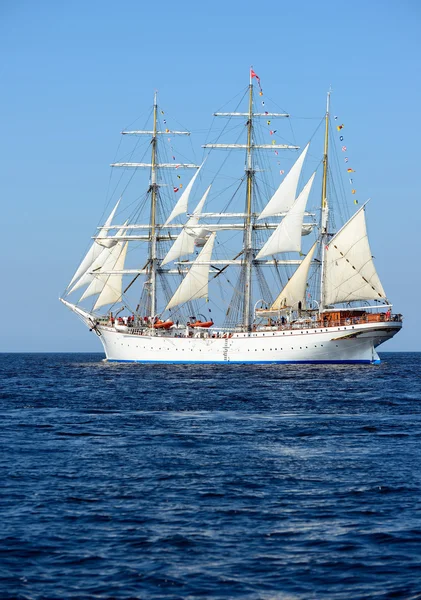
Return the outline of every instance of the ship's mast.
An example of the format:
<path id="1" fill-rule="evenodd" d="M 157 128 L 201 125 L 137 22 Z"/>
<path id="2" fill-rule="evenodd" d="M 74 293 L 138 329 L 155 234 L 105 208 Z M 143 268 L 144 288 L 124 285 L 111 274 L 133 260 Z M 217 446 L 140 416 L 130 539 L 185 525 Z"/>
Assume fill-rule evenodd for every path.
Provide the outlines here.
<path id="1" fill-rule="evenodd" d="M 330 102 L 330 89 L 327 95 L 327 99 L 325 121 L 325 135 L 324 144 L 323 167 L 322 192 L 321 203 L 320 239 L 321 241 L 321 270 L 319 311 L 324 310 L 324 281 L 325 259 L 326 245 L 328 242 L 328 216 L 329 210 L 327 194 L 327 183 L 328 161 L 328 146 L 329 124 Z"/>
<path id="2" fill-rule="evenodd" d="M 253 120 L 255 117 L 262 118 L 279 118 L 289 117 L 288 113 L 260 112 L 253 112 L 253 90 L 252 77 L 257 75 L 252 75 L 252 70 L 251 68 L 248 90 L 248 112 L 220 112 L 214 113 L 214 116 L 221 117 L 234 117 L 247 118 L 247 144 L 236 144 L 212 143 L 203 145 L 204 148 L 231 149 L 237 149 L 246 150 L 246 202 L 244 215 L 244 222 L 242 226 L 244 228 L 243 247 L 241 265 L 245 270 L 244 274 L 243 307 L 242 323 L 247 330 L 251 330 L 253 318 L 252 301 L 252 281 L 253 255 L 253 230 L 255 226 L 253 224 L 253 182 L 254 178 L 253 159 L 253 151 L 256 149 L 275 150 L 280 149 L 298 149 L 299 147 L 286 144 L 255 144 L 253 141 Z M 265 226 L 256 226 L 263 228 Z"/>
<path id="3" fill-rule="evenodd" d="M 150 316 L 156 316 L 157 310 L 157 274 L 159 259 L 158 257 L 157 246 L 159 239 L 159 230 L 161 226 L 157 222 L 158 187 L 159 189 L 158 176 L 158 169 L 199 168 L 196 164 L 174 163 L 158 163 L 157 149 L 158 145 L 158 139 L 160 135 L 190 135 L 189 131 L 177 131 L 166 129 L 160 132 L 157 128 L 158 124 L 158 116 L 157 93 L 156 90 L 154 94 L 153 113 L 153 130 L 145 130 L 123 131 L 122 135 L 145 135 L 150 136 L 151 142 L 151 163 L 139 163 L 131 162 L 113 163 L 111 167 L 130 168 L 146 168 L 150 169 L 150 183 L 148 191 L 150 194 L 151 202 L 150 217 L 149 224 L 145 226 L 140 226 L 149 229 L 148 236 L 139 238 L 149 242 L 149 261 L 146 269 L 149 292 L 150 304 Z M 134 225 L 130 225 L 125 228 L 132 228 Z M 139 273 L 144 272 L 143 268 Z"/>
<path id="4" fill-rule="evenodd" d="M 151 201 L 150 226 L 150 278 L 149 282 L 150 286 L 150 297 L 151 305 L 150 309 L 152 317 L 156 315 L 157 301 L 156 278 L 157 261 L 156 250 L 157 235 L 156 234 L 156 217 L 157 195 L 156 164 L 157 129 L 157 94 L 156 90 L 154 95 L 153 116 L 153 133 L 151 141 L 152 152 L 151 163 L 151 181 L 150 185 Z"/>
<path id="5" fill-rule="evenodd" d="M 254 175 L 252 157 L 253 103 L 253 88 L 251 72 L 250 72 L 249 95 L 249 105 L 247 127 L 246 173 L 247 180 L 246 203 L 244 227 L 245 227 L 244 236 L 244 263 L 245 267 L 244 290 L 243 321 L 245 327 L 249 332 L 251 329 L 253 316 L 251 307 L 252 295 L 252 271 L 253 255 L 252 240 L 253 236 L 252 213 L 253 179 Z"/>

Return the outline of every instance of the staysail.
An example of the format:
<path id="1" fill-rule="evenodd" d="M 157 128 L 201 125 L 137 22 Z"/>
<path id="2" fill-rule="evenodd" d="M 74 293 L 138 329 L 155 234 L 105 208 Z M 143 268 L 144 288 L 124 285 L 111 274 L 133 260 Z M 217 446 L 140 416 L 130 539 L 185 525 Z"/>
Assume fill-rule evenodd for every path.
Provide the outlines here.
<path id="1" fill-rule="evenodd" d="M 91 247 L 80 264 L 68 286 L 69 289 L 75 281 L 86 272 L 96 259 L 98 258 L 102 251 L 104 246 L 94 241 Z M 116 211 L 120 202 L 120 198 L 116 204 L 105 223 L 103 229 L 101 229 L 97 237 L 105 238 L 108 234 L 108 229 L 105 229 L 110 226 L 114 217 Z M 109 245 L 113 245 L 116 243 L 112 240 L 109 240 L 109 242 L 114 242 Z"/>
<path id="2" fill-rule="evenodd" d="M 201 213 L 207 197 L 209 193 L 211 186 L 209 186 L 191 216 L 161 263 L 162 266 L 184 255 L 191 254 L 194 250 L 194 240 L 196 233 L 195 227 L 197 228 Z"/>
<path id="3" fill-rule="evenodd" d="M 95 310 L 105 305 L 112 304 L 120 301 L 122 297 L 122 280 L 123 276 L 121 272 L 120 273 L 109 275 L 101 292 L 93 308 Z M 113 270 L 116 271 L 121 271 L 123 270 L 128 247 L 128 242 L 125 242 L 118 258 L 114 265 Z"/>
<path id="4" fill-rule="evenodd" d="M 113 238 L 113 246 L 108 247 L 108 246 L 102 247 L 101 253 L 99 255 L 87 269 L 83 275 L 79 278 L 73 286 L 67 293 L 70 294 L 72 293 L 81 287 L 90 284 L 99 273 L 104 266 L 112 251 L 112 248 L 117 244 L 117 240 Z M 117 236 L 122 236 L 126 229 L 120 229 L 117 234 Z M 127 224 L 127 220 L 124 225 L 125 227 Z"/>
<path id="5" fill-rule="evenodd" d="M 298 183 L 303 165 L 310 143 L 308 143 L 301 154 L 268 203 L 259 216 L 258 219 L 260 219 L 274 215 L 279 213 L 288 211 L 292 206 L 296 199 L 296 194 Z"/>
<path id="6" fill-rule="evenodd" d="M 196 180 L 203 165 L 203 162 L 202 164 L 187 185 L 166 221 L 164 226 L 169 224 L 174 218 L 183 213 L 186 213 L 188 208 L 188 200 L 193 186 Z"/>
<path id="7" fill-rule="evenodd" d="M 96 275 L 93 275 L 93 279 L 90 284 L 82 295 L 79 301 L 80 302 L 90 296 L 101 293 L 109 276 L 100 272 Z M 123 242 L 119 242 L 108 251 L 108 255 L 102 267 L 101 271 L 107 272 L 117 270 L 116 264 L 123 250 L 125 243 Z"/>
<path id="8" fill-rule="evenodd" d="M 301 242 L 303 218 L 307 202 L 315 176 L 314 172 L 294 203 L 268 240 L 257 254 L 256 259 L 283 252 L 288 252 L 292 251 L 301 252 Z"/>
<path id="9" fill-rule="evenodd" d="M 386 300 L 386 295 L 375 268 L 372 257 L 367 234 L 365 214 L 365 207 L 363 205 L 331 240 L 326 247 L 324 265 L 323 303 L 327 305 L 358 300 Z"/>
<path id="10" fill-rule="evenodd" d="M 171 299 L 166 308 L 166 310 L 191 300 L 208 296 L 208 282 L 210 266 L 209 262 L 211 258 L 214 243 L 216 234 L 212 233 L 208 240 L 185 277 Z"/>
<path id="11" fill-rule="evenodd" d="M 309 251 L 306 256 L 273 303 L 270 310 L 280 310 L 283 308 L 290 307 L 297 308 L 298 302 L 302 302 L 302 308 L 305 308 L 306 302 L 306 294 L 308 275 L 315 249 L 318 242 L 315 242 Z"/>

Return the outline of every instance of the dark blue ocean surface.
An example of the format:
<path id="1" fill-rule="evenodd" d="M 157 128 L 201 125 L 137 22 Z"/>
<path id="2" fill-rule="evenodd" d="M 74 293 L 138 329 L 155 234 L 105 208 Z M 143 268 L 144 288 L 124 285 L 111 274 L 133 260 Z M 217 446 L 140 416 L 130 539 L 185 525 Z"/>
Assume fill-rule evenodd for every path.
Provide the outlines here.
<path id="1" fill-rule="evenodd" d="M 92 598 L 191 599 L 199 598 L 298 599 L 421 598 L 421 354 L 383 354 L 381 366 L 120 365 L 103 363 L 101 354 L 72 354 L 4 355 L 0 355 L 1 396 L 0 597 L 34 599 Z"/>

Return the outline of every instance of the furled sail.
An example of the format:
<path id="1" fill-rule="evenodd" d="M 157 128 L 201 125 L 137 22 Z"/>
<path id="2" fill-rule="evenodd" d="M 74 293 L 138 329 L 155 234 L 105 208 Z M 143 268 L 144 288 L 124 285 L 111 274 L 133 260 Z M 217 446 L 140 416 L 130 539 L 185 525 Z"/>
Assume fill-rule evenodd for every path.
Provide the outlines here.
<path id="1" fill-rule="evenodd" d="M 122 296 L 122 282 L 123 276 L 121 272 L 120 273 L 109 275 L 101 292 L 92 310 L 96 310 L 104 305 L 113 304 L 120 301 Z M 125 242 L 118 258 L 114 265 L 113 270 L 117 271 L 121 271 L 123 270 L 128 247 L 128 242 Z"/>
<path id="2" fill-rule="evenodd" d="M 186 213 L 188 208 L 188 200 L 193 186 L 196 180 L 203 165 L 203 163 L 187 185 L 173 209 L 170 215 L 167 219 L 164 225 L 168 225 L 174 218 L 183 213 Z"/>
<path id="3" fill-rule="evenodd" d="M 90 296 L 101 293 L 109 276 L 110 275 L 102 275 L 101 272 L 96 275 L 92 275 L 93 279 L 81 297 L 79 302 Z M 111 271 L 116 269 L 116 264 L 124 248 L 124 242 L 119 242 L 108 251 L 108 255 L 101 270 L 105 272 Z"/>
<path id="4" fill-rule="evenodd" d="M 303 219 L 307 202 L 315 176 L 315 172 L 313 174 L 292 206 L 257 255 L 256 259 L 283 252 L 297 251 L 301 252 L 301 242 Z"/>
<path id="5" fill-rule="evenodd" d="M 86 272 L 93 263 L 99 256 L 103 249 L 103 245 L 101 245 L 95 241 L 94 242 L 79 266 L 68 286 L 69 289 L 74 282 Z M 116 204 L 105 223 L 104 228 L 99 231 L 98 237 L 105 238 L 108 234 L 108 229 L 105 228 L 110 226 L 114 217 L 116 211 L 120 202 L 120 198 Z M 113 242 L 111 245 L 115 244 L 114 240 L 109 240 L 109 242 Z"/>
<path id="6" fill-rule="evenodd" d="M 291 307 L 295 308 L 298 306 L 298 302 L 302 302 L 302 308 L 305 308 L 306 302 L 306 294 L 308 275 L 315 249 L 318 242 L 315 242 L 304 259 L 296 270 L 272 305 L 270 310 L 281 310 L 282 308 Z"/>
<path id="7" fill-rule="evenodd" d="M 194 251 L 194 241 L 200 216 L 207 197 L 209 193 L 211 186 L 209 186 L 184 227 L 167 254 L 161 263 L 162 266 L 182 256 L 190 254 Z"/>
<path id="8" fill-rule="evenodd" d="M 259 219 L 275 215 L 279 213 L 288 211 L 295 202 L 298 183 L 303 165 L 310 143 L 308 143 L 299 157 L 261 213 L 258 218 Z"/>
<path id="9" fill-rule="evenodd" d="M 212 233 L 208 240 L 190 269 L 171 299 L 166 308 L 166 310 L 191 300 L 208 296 L 208 282 L 211 257 L 216 234 Z"/>
<path id="10" fill-rule="evenodd" d="M 113 246 L 109 247 L 102 247 L 102 251 L 99 255 L 80 278 L 76 282 L 73 286 L 68 292 L 68 294 L 72 293 L 81 287 L 85 285 L 90 284 L 99 273 L 103 267 L 117 241 L 115 238 L 113 241 L 114 242 Z M 124 235 L 125 229 L 120 229 L 117 234 L 118 237 Z M 125 227 L 127 224 L 127 220 L 124 225 Z"/>
<path id="11" fill-rule="evenodd" d="M 336 234 L 326 247 L 324 263 L 323 303 L 326 305 L 357 300 L 386 300 L 386 296 L 373 262 L 367 234 L 365 214 L 365 206 L 362 206 Z"/>

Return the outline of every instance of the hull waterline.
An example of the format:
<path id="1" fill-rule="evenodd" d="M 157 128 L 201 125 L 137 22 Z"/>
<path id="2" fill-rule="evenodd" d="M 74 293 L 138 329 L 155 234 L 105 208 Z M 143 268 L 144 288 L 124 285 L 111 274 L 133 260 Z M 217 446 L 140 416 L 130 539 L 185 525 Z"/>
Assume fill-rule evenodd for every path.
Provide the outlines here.
<path id="1" fill-rule="evenodd" d="M 97 332 L 103 345 L 107 360 L 111 362 L 190 364 L 218 364 L 229 363 L 236 364 L 378 364 L 380 360 L 375 348 L 397 334 L 401 327 L 401 322 L 388 322 L 355 326 L 331 327 L 320 329 L 303 329 L 268 331 L 262 331 L 250 333 L 235 333 L 231 336 L 212 337 L 211 331 L 209 336 L 185 337 L 154 335 L 141 335 L 130 332 L 120 332 L 111 327 L 98 327 Z"/>

